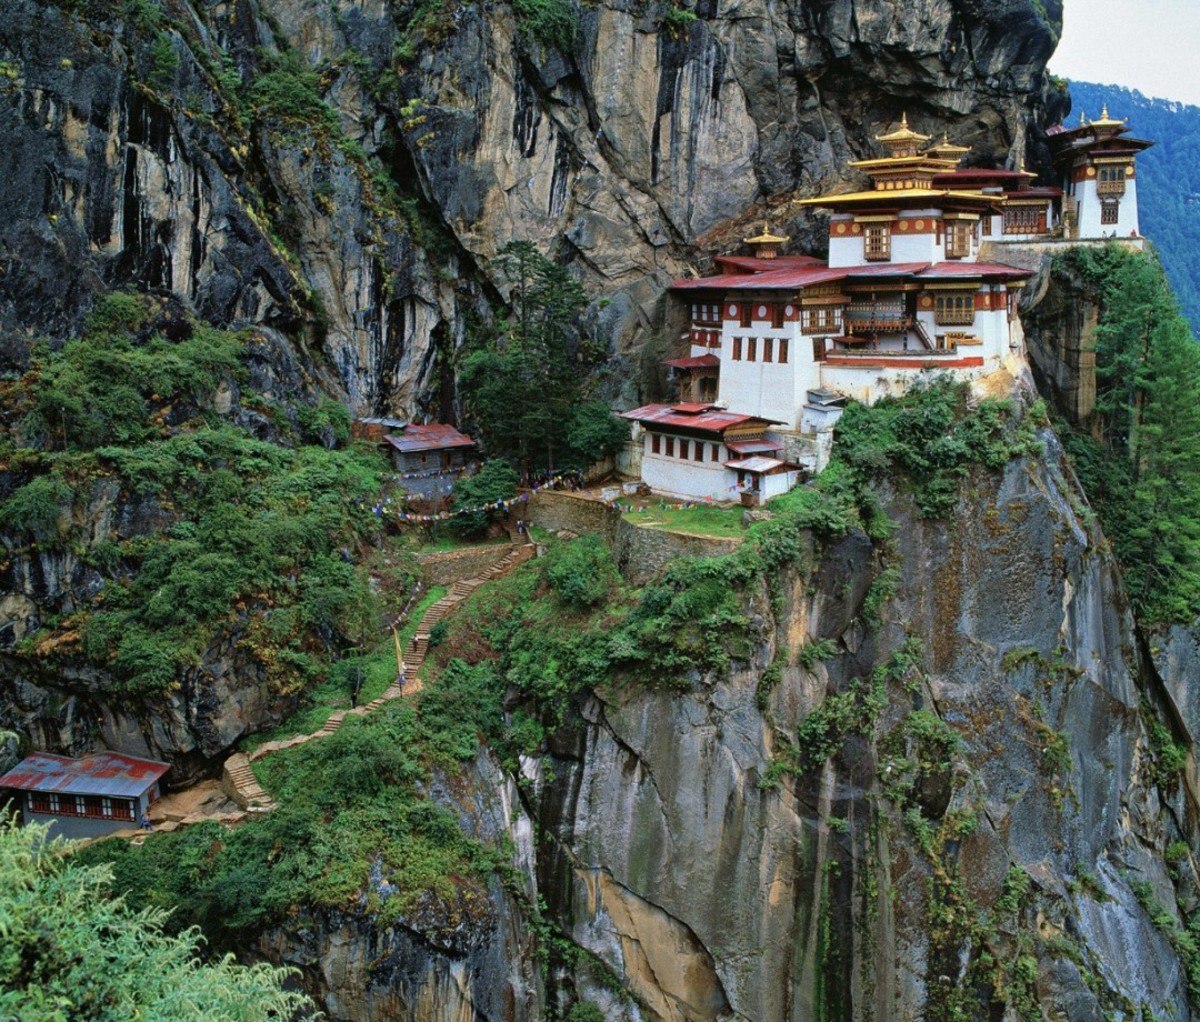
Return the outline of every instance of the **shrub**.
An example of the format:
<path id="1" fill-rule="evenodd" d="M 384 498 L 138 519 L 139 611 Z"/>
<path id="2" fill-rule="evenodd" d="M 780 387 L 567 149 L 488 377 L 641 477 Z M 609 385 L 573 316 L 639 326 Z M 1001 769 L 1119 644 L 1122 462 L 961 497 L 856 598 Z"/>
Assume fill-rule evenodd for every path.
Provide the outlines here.
<path id="1" fill-rule="evenodd" d="M 512 0 L 512 6 L 519 23 L 528 30 L 542 44 L 568 52 L 574 48 L 578 32 L 578 21 L 576 13 L 568 0 Z"/>
<path id="2" fill-rule="evenodd" d="M 458 531 L 468 536 L 481 536 L 492 521 L 507 516 L 507 509 L 495 505 L 515 497 L 518 478 L 516 471 L 504 461 L 493 459 L 485 462 L 477 475 L 460 478 L 454 485 L 453 500 L 456 513 L 450 523 Z"/>
<path id="3" fill-rule="evenodd" d="M 59 523 L 71 499 L 72 491 L 66 483 L 56 477 L 45 475 L 35 478 L 15 491 L 0 506 L 0 525 L 7 529 L 32 533 L 40 540 L 56 538 Z"/>
<path id="4" fill-rule="evenodd" d="M 608 596 L 616 582 L 616 572 L 607 545 L 597 536 L 587 535 L 555 549 L 545 561 L 544 574 L 560 602 L 571 610 L 582 610 L 596 606 Z"/>

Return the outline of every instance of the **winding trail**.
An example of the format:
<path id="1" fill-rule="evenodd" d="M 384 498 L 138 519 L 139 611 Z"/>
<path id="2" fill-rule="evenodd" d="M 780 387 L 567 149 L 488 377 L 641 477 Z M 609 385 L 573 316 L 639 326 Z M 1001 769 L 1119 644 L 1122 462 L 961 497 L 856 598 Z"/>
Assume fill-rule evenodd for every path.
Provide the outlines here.
<path id="1" fill-rule="evenodd" d="M 372 712 L 391 700 L 420 691 L 422 686 L 419 674 L 428 652 L 432 629 L 480 587 L 510 572 L 536 555 L 536 547 L 523 536 L 513 535 L 514 545 L 509 553 L 477 576 L 456 581 L 448 592 L 429 607 L 421 618 L 409 648 L 403 652 L 403 685 L 393 684 L 380 696 L 365 705 L 348 710 L 335 711 L 318 731 L 283 740 L 263 743 L 252 754 L 236 753 L 225 762 L 222 774 L 222 788 L 242 809 L 264 811 L 276 807 L 269 795 L 258 783 L 250 764 L 272 753 L 336 733 L 348 716 L 362 716 Z"/>

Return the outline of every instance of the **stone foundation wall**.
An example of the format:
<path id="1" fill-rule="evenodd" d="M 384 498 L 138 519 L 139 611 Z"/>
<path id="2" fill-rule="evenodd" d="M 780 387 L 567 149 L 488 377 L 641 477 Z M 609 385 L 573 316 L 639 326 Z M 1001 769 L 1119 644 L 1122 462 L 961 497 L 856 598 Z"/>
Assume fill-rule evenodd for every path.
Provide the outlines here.
<path id="1" fill-rule="evenodd" d="M 732 553 L 741 543 L 742 539 L 698 536 L 646 527 L 618 518 L 613 544 L 613 558 L 622 575 L 633 585 L 642 585 L 665 569 L 673 560 L 684 557 L 711 557 Z"/>
<path id="2" fill-rule="evenodd" d="M 572 492 L 547 490 L 532 495 L 525 507 L 525 519 L 533 524 L 555 532 L 565 530 L 580 534 L 591 533 L 599 535 L 611 545 L 614 540 L 620 515 L 599 502 L 585 498 Z"/>
<path id="3" fill-rule="evenodd" d="M 506 556 L 512 548 L 505 544 L 490 544 L 486 546 L 426 555 L 418 558 L 424 582 L 429 586 L 440 585 L 450 585 L 459 580 L 473 578 Z"/>

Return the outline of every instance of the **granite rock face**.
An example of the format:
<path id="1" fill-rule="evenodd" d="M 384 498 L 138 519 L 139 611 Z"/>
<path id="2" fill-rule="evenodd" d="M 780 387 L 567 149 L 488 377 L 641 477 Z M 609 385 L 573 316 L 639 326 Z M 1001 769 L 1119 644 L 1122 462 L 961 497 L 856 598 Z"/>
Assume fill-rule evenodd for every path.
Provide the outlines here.
<path id="1" fill-rule="evenodd" d="M 488 260 L 509 240 L 528 239 L 574 269 L 596 301 L 583 327 L 614 356 L 603 392 L 632 402 L 654 379 L 634 372 L 661 332 L 663 288 L 714 248 L 729 248 L 763 215 L 796 238 L 795 247 L 821 248 L 820 222 L 788 206 L 787 197 L 840 185 L 847 160 L 873 154 L 873 137 L 907 112 L 913 126 L 975 146 L 971 160 L 1042 161 L 1040 126 L 1065 102 L 1043 73 L 1061 13 L 1057 0 L 981 4 L 970 0 L 830 0 L 781 3 L 700 1 L 693 21 L 672 18 L 668 4 L 565 4 L 579 21 L 574 43 L 561 49 L 540 43 L 505 4 L 448 4 L 423 14 L 379 1 L 324 4 L 279 0 L 121 4 L 12 1 L 0 19 L 0 131 L 5 188 L 0 202 L 0 356 L 10 367 L 23 365 L 31 338 L 72 334 L 99 292 L 120 287 L 168 291 L 216 326 L 271 325 L 286 334 L 321 387 L 344 397 L 357 412 L 448 415 L 454 408 L 453 356 L 472 317 L 486 322 L 500 304 Z"/>

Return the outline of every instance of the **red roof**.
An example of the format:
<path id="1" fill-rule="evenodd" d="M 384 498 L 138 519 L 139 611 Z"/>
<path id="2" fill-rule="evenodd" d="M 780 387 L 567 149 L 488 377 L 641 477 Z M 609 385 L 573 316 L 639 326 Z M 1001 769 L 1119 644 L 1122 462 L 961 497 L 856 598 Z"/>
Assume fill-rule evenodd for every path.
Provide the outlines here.
<path id="1" fill-rule="evenodd" d="M 750 422 L 762 423 L 765 427 L 778 421 L 747 414 L 730 412 L 712 405 L 694 404 L 665 405 L 653 404 L 634 409 L 623 413 L 623 417 L 650 426 L 668 430 L 676 428 L 720 435 L 731 427 Z"/>
<path id="2" fill-rule="evenodd" d="M 729 274 L 706 278 L 676 280 L 671 286 L 674 290 L 693 289 L 794 289 L 840 279 L 845 272 L 838 269 L 830 269 L 821 261 L 802 266 L 776 269 L 764 272 L 744 274 Z"/>
<path id="3" fill-rule="evenodd" d="M 399 451 L 406 453 L 474 446 L 474 441 L 450 425 L 432 423 L 423 425 L 408 425 L 400 436 L 389 434 L 384 438 L 386 442 Z"/>
<path id="4" fill-rule="evenodd" d="M 850 279 L 912 277 L 921 279 L 1003 277 L 1014 279 L 1031 276 L 1029 272 L 1002 264 L 969 262 L 964 261 L 933 264 L 924 262 L 904 263 L 880 262 L 832 269 L 820 264 L 785 270 L 759 273 L 724 275 L 709 278 L 678 280 L 671 285 L 673 290 L 704 288 L 718 290 L 795 290 L 814 285 Z"/>
<path id="5" fill-rule="evenodd" d="M 169 770 L 169 764 L 105 751 L 74 759 L 42 752 L 32 753 L 0 778 L 0 788 L 23 790 L 136 798 L 144 793 Z"/>
<path id="6" fill-rule="evenodd" d="M 1054 198 L 1061 197 L 1063 193 L 1062 189 L 1058 187 L 1048 187 L 1039 187 L 1016 190 L 1006 193 L 1006 198 Z"/>
<path id="7" fill-rule="evenodd" d="M 720 361 L 718 356 L 710 354 L 664 361 L 664 365 L 680 369 L 690 369 L 719 367 Z"/>
<path id="8" fill-rule="evenodd" d="M 745 455 L 769 453 L 783 449 L 779 443 L 764 439 L 749 441 L 728 441 L 725 445 L 732 453 Z"/>
<path id="9" fill-rule="evenodd" d="M 803 255 L 779 256 L 772 259 L 763 259 L 759 257 L 747 256 L 715 256 L 713 261 L 726 268 L 748 272 L 759 272 L 789 268 L 794 268 L 823 263 L 818 257 Z"/>
<path id="10" fill-rule="evenodd" d="M 1017 279 L 1032 276 L 1031 271 L 1019 269 L 1005 264 L 950 262 L 942 262 L 933 265 L 916 275 L 921 279 L 972 279 L 982 277 L 997 277 L 1007 279 Z"/>

